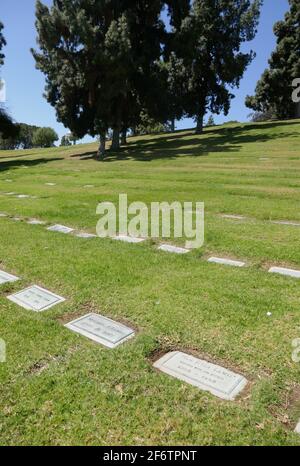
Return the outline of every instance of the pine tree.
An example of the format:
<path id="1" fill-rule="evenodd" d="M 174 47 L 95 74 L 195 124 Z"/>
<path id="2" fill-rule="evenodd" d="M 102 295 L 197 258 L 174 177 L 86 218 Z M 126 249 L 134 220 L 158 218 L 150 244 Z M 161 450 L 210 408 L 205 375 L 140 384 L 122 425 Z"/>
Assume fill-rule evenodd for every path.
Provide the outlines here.
<path id="1" fill-rule="evenodd" d="M 254 52 L 245 53 L 241 52 L 241 47 L 244 42 L 252 40 L 256 33 L 260 10 L 261 0 L 209 0 L 194 0 L 191 12 L 184 20 L 178 36 L 178 42 L 182 48 L 178 52 L 178 56 L 182 58 L 189 77 L 186 82 L 185 111 L 189 117 L 194 117 L 197 123 L 197 132 L 202 133 L 204 115 L 209 111 L 218 114 L 222 112 L 228 114 L 232 98 L 234 97 L 229 88 L 238 87 L 241 79 L 247 67 L 254 57 Z"/>
<path id="2" fill-rule="evenodd" d="M 285 20 L 277 22 L 274 26 L 274 32 L 277 38 L 277 46 L 269 61 L 269 66 L 264 72 L 257 84 L 254 96 L 247 96 L 246 101 L 246 105 L 257 112 L 270 113 L 276 118 L 282 119 L 295 117 L 296 107 L 292 99 L 293 87 L 293 80 L 300 77 L 300 0 L 289 0 L 290 5 L 290 9 L 285 16 Z"/>
<path id="3" fill-rule="evenodd" d="M 184 52 L 182 48 L 180 32 L 183 22 L 190 12 L 190 0 L 182 0 L 179 2 L 175 0 L 168 0 L 167 4 L 171 29 L 165 37 L 164 59 L 162 63 L 162 69 L 165 74 L 164 78 L 165 82 L 165 88 L 164 92 L 165 96 L 165 106 L 168 110 L 168 118 L 171 123 L 171 129 L 175 132 L 175 119 L 180 120 L 184 115 L 184 106 L 186 90 L 186 84 L 189 77 L 188 70 L 185 65 L 184 59 L 180 56 L 180 52 Z"/>
<path id="4" fill-rule="evenodd" d="M 127 0 L 54 0 L 51 9 L 37 1 L 36 11 L 39 51 L 33 51 L 37 66 L 46 76 L 46 88 L 45 95 L 49 103 L 55 107 L 58 119 L 79 138 L 87 134 L 94 136 L 100 135 L 100 153 L 104 153 L 106 132 L 111 127 L 113 131 L 112 149 L 118 149 L 121 130 L 125 131 L 134 122 L 138 119 L 142 108 L 149 105 L 149 113 L 154 113 L 155 107 L 152 111 L 151 84 L 155 90 L 156 63 L 161 53 L 161 40 L 164 27 L 160 19 L 160 15 L 162 4 L 161 0 L 131 2 Z"/>
<path id="5" fill-rule="evenodd" d="M 213 117 L 214 116 L 210 115 L 207 122 L 206 126 L 208 127 L 215 126 L 215 122 Z"/>
<path id="6" fill-rule="evenodd" d="M 2 31 L 4 27 L 2 23 L 0 21 L 0 65 L 1 67 L 4 63 L 4 55 L 5 54 L 1 53 L 2 49 L 6 44 L 5 38 L 4 37 Z"/>
<path id="7" fill-rule="evenodd" d="M 13 138 L 17 136 L 19 132 L 20 128 L 15 124 L 10 116 L 5 109 L 0 107 L 0 140 L 4 139 Z M 4 65 L 4 61 L 5 55 L 1 52 L 6 43 L 5 39 L 2 32 L 3 28 L 3 25 L 0 21 L 0 66 Z M 0 84 L 2 84 L 2 81 L 0 81 Z"/>

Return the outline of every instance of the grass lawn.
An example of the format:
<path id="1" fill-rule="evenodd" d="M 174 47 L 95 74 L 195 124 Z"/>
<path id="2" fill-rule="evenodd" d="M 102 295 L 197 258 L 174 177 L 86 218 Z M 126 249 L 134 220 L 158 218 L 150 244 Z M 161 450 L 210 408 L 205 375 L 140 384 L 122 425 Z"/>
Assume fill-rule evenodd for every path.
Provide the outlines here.
<path id="1" fill-rule="evenodd" d="M 300 281 L 266 272 L 273 265 L 300 269 L 300 227 L 271 223 L 278 220 L 300 222 L 300 120 L 291 122 L 224 126 L 207 129 L 202 136 L 195 136 L 192 130 L 129 140 L 128 147 L 117 154 L 109 153 L 104 163 L 94 160 L 96 145 L 12 152 L 0 151 L 0 211 L 10 216 L 0 219 L 0 269 L 21 277 L 22 281 L 0 286 L 0 336 L 7 344 L 7 362 L 0 364 L 0 445 L 300 445 L 300 436 L 292 432 L 300 417 L 300 364 L 292 361 L 292 340 L 300 337 Z M 97 238 L 88 240 L 46 231 L 45 226 L 29 225 L 24 220 L 35 217 L 50 224 L 59 223 L 95 234 L 97 204 L 101 201 L 118 201 L 118 193 L 127 193 L 130 201 L 182 201 L 205 202 L 205 245 L 182 257 L 157 251 L 157 240 L 135 245 Z M 247 390 L 234 402 L 224 401 L 153 369 L 153 361 L 158 354 L 177 349 L 214 361 L 247 377 L 249 381 Z M 66 329 L 63 324 L 90 312 L 95 312 L 127 324 L 136 330 L 136 337 L 111 351 Z M 43 313 L 26 311 L 8 300 L 5 296 L 35 283 L 66 298 L 65 302 Z M 208 263 L 206 259 L 212 255 L 246 261 L 248 267 L 241 269 Z M 243 215 L 245 220 L 224 219 L 221 214 Z M 33 196 L 25 199 L 5 194 L 10 192 Z M 19 215 L 23 220 L 18 222 L 10 219 Z M 184 239 L 171 243 L 184 246 Z"/>

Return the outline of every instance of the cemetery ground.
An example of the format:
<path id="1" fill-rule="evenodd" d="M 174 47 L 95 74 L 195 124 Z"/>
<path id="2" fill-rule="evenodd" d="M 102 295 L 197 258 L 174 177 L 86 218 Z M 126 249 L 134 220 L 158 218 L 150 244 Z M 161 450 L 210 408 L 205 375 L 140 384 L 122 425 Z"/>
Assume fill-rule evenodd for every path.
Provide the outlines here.
<path id="1" fill-rule="evenodd" d="M 294 278 L 268 273 L 270 267 L 279 266 L 300 270 L 300 226 L 275 223 L 282 220 L 300 224 L 300 121 L 231 125 L 209 128 L 199 137 L 188 131 L 129 139 L 128 146 L 119 153 L 108 153 L 105 162 L 95 161 L 96 145 L 0 153 L 0 212 L 8 215 L 0 218 L 0 269 L 17 276 L 22 280 L 0 285 L 0 336 L 6 343 L 6 363 L 0 363 L 0 445 L 300 445 L 300 435 L 293 432 L 300 417 L 300 364 L 292 360 L 292 341 L 300 336 L 300 281 Z M 160 240 L 148 240 L 141 244 L 128 244 L 99 237 L 86 239 L 49 231 L 46 226 L 62 224 L 83 232 L 95 233 L 97 203 L 108 200 L 118 203 L 118 193 L 128 193 L 129 202 L 176 201 L 205 201 L 205 243 L 202 248 L 181 256 L 157 250 Z M 179 350 L 220 365 L 246 377 L 248 385 L 234 401 L 226 401 L 157 370 L 152 364 L 164 353 Z M 69 330 L 63 325 L 92 311 L 134 328 L 135 336 L 115 349 L 109 349 Z M 32 285 L 38 285 L 63 297 L 65 301 L 41 313 L 26 310 L 6 298 L 10 295 Z M 242 268 L 207 262 L 211 256 L 243 261 L 247 265 Z M 32 218 L 43 220 L 47 225 L 31 225 L 26 222 Z M 183 240 L 163 241 L 185 246 Z M 237 220 L 229 215 L 246 217 Z"/>

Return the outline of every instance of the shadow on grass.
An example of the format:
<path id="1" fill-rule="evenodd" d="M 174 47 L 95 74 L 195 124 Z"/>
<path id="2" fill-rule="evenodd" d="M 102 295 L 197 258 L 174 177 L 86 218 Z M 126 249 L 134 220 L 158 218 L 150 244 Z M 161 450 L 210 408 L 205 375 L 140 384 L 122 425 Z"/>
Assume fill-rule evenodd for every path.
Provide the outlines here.
<path id="1" fill-rule="evenodd" d="M 16 159 L 2 161 L 0 158 L 0 173 L 3 171 L 20 168 L 23 166 L 32 167 L 42 164 L 50 163 L 51 162 L 55 161 L 62 160 L 62 158 L 58 157 L 54 158 L 42 158 L 31 160 L 23 160 L 25 159 L 20 160 Z"/>
<path id="2" fill-rule="evenodd" d="M 299 132 L 288 132 L 285 130 L 279 131 L 284 126 L 300 125 L 299 121 L 293 122 L 273 122 L 262 124 L 248 124 L 244 126 L 230 126 L 214 127 L 206 129 L 203 134 L 198 136 L 191 130 L 179 131 L 175 133 L 164 133 L 137 141 L 130 141 L 118 151 L 107 151 L 104 162 L 110 162 L 126 160 L 133 160 L 145 162 L 162 159 L 174 159 L 185 156 L 200 157 L 207 156 L 211 153 L 228 153 L 240 151 L 243 145 L 249 143 L 261 143 L 283 138 L 299 137 Z M 75 154 L 70 157 L 77 157 L 83 160 L 97 160 L 97 155 L 95 152 L 92 151 L 81 154 Z M 277 133 L 271 133 L 267 130 L 278 129 Z"/>

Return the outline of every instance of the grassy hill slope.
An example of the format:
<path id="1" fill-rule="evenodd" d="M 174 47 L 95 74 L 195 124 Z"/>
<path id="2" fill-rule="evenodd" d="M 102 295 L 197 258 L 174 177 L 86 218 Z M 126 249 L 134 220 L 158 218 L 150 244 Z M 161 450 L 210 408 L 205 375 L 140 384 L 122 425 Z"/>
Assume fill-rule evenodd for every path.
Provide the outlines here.
<path id="1" fill-rule="evenodd" d="M 0 336 L 7 344 L 7 362 L 0 365 L 0 441 L 2 445 L 19 444 L 100 445 L 121 444 L 205 444 L 300 445 L 300 437 L 292 432 L 300 416 L 300 364 L 292 361 L 292 340 L 300 337 L 299 280 L 266 273 L 270 265 L 280 265 L 300 269 L 300 226 L 272 223 L 279 220 L 300 223 L 300 121 L 226 126 L 208 128 L 202 136 L 195 136 L 192 131 L 129 139 L 128 147 L 117 153 L 109 153 L 104 163 L 95 160 L 96 145 L 11 152 L 0 151 L 0 211 L 9 217 L 0 218 L 0 269 L 20 276 L 22 281 L 0 287 Z M 127 193 L 130 201 L 205 202 L 205 245 L 184 256 L 175 256 L 157 251 L 159 240 L 133 245 L 97 238 L 88 240 L 48 232 L 45 227 L 26 224 L 26 218 L 39 218 L 48 224 L 59 223 L 94 234 L 97 221 L 96 209 L 98 202 L 110 200 L 117 203 L 119 193 Z M 236 402 L 226 402 L 154 370 L 151 364 L 156 355 L 174 349 L 180 349 L 221 364 L 246 376 L 250 382 L 247 390 Z M 67 330 L 62 324 L 89 312 L 95 312 L 129 324 L 136 329 L 136 337 L 115 350 L 108 350 Z M 66 302 L 41 314 L 24 310 L 7 300 L 6 296 L 31 284 L 38 284 L 66 298 Z M 247 268 L 238 269 L 207 263 L 210 255 L 246 260 Z M 245 216 L 243 220 L 224 218 L 223 214 Z M 171 244 L 184 245 L 183 239 L 170 239 Z M 29 194 L 30 198 L 17 198 L 19 194 Z M 16 215 L 22 221 L 11 221 Z"/>

